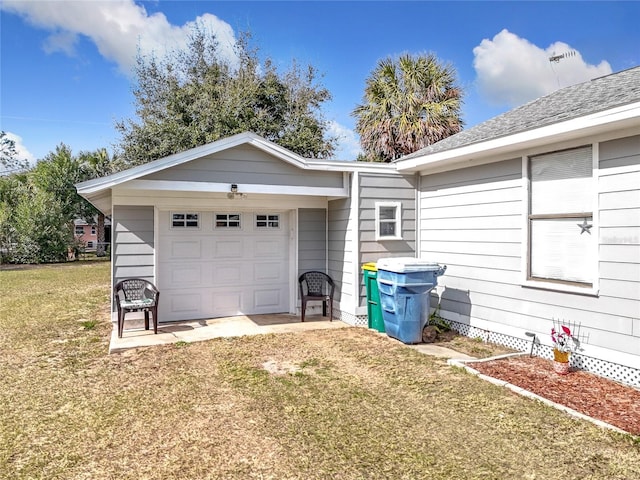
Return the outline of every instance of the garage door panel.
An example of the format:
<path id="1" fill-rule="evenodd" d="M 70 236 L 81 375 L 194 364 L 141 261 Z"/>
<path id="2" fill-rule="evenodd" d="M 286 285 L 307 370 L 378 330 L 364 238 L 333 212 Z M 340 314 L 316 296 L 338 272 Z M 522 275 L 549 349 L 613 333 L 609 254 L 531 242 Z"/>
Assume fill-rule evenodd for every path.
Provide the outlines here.
<path id="1" fill-rule="evenodd" d="M 172 265 L 174 264 L 168 266 L 169 272 L 169 287 L 182 288 L 188 286 L 198 286 L 203 285 L 202 264 L 198 263 L 191 263 L 193 264 Z"/>
<path id="2" fill-rule="evenodd" d="M 255 252 L 255 258 L 282 258 L 285 245 L 284 246 L 285 240 L 283 239 L 277 239 L 255 239 L 253 251 Z"/>
<path id="3" fill-rule="evenodd" d="M 243 269 L 244 265 L 237 264 L 217 264 L 211 271 L 213 278 L 213 286 L 222 286 L 235 284 L 239 285 L 243 282 L 243 278 L 246 278 L 246 274 L 243 274 Z"/>
<path id="4" fill-rule="evenodd" d="M 254 290 L 253 299 L 254 297 L 254 309 L 258 312 L 265 310 L 277 309 L 274 311 L 278 311 L 283 308 L 282 301 L 281 289 L 270 288 L 270 289 L 264 288 L 266 289 L 258 289 Z"/>
<path id="5" fill-rule="evenodd" d="M 242 258 L 246 249 L 243 239 L 222 239 L 218 240 L 214 239 L 213 252 L 214 258 Z"/>
<path id="6" fill-rule="evenodd" d="M 213 293 L 212 298 L 212 310 L 213 316 L 220 316 L 237 315 L 241 314 L 243 310 L 242 305 L 243 293 L 242 289 L 234 290 L 229 289 L 227 290 Z"/>
<path id="7" fill-rule="evenodd" d="M 285 271 L 283 262 L 259 262 L 254 265 L 253 272 L 253 278 L 254 282 L 272 282 L 270 283 L 279 282 L 285 282 L 288 269 Z"/>
<path id="8" fill-rule="evenodd" d="M 197 313 L 201 311 L 202 295 L 199 293 L 188 293 L 184 292 L 179 294 L 169 294 L 169 312 L 172 314 L 193 313 Z"/>
<path id="9" fill-rule="evenodd" d="M 187 259 L 198 259 L 202 257 L 202 250 L 201 239 L 195 239 L 191 240 L 170 240 L 170 251 L 172 260 Z"/>

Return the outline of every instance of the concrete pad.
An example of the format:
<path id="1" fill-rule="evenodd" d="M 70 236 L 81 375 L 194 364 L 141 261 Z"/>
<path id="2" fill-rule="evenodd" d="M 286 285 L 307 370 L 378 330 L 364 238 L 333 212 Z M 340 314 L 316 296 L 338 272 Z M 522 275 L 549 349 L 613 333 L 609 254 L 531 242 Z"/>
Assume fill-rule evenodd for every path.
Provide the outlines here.
<path id="1" fill-rule="evenodd" d="M 308 315 L 305 322 L 301 322 L 299 316 L 286 314 L 278 315 L 262 315 L 240 316 L 169 323 L 159 323 L 158 328 L 158 334 L 154 334 L 151 321 L 150 330 L 144 330 L 144 319 L 132 317 L 126 319 L 122 338 L 118 338 L 117 331 L 117 323 L 113 324 L 109 353 L 121 352 L 129 349 L 176 343 L 180 341 L 187 342 L 203 341 L 215 338 L 276 333 L 289 333 L 321 329 L 345 328 L 351 326 L 339 320 L 329 321 L 329 318 L 318 315 Z"/>

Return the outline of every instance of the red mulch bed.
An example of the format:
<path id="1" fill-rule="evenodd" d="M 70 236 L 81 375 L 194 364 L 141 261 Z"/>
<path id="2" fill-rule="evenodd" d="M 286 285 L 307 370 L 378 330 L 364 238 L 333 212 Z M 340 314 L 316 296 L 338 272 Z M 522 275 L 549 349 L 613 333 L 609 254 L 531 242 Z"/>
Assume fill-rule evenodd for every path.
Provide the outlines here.
<path id="1" fill-rule="evenodd" d="M 634 435 L 640 435 L 640 390 L 620 384 L 608 379 L 583 371 L 572 371 L 566 375 L 560 375 L 554 372 L 552 362 L 545 359 L 524 355 L 485 362 L 469 363 L 470 367 L 488 376 L 509 382 L 554 402 L 561 404 L 591 417 L 604 421 Z"/>

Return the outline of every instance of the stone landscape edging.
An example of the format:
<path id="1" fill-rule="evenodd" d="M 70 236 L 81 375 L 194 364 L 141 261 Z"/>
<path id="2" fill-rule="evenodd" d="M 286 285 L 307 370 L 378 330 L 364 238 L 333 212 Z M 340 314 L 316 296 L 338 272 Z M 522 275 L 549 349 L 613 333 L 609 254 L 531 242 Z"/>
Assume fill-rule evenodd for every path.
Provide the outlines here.
<path id="1" fill-rule="evenodd" d="M 552 401 L 516 385 L 510 383 L 481 373 L 466 364 L 469 363 L 482 363 L 516 356 L 530 355 L 526 352 L 520 352 L 516 353 L 510 353 L 487 358 L 470 360 L 453 358 L 446 361 L 449 365 L 461 368 L 469 373 L 498 386 L 505 387 L 517 394 L 535 400 L 537 400 L 547 405 L 557 409 L 577 418 L 588 421 L 602 428 L 612 430 L 618 433 L 634 436 L 629 432 L 601 420 L 591 417 L 569 407 Z"/>

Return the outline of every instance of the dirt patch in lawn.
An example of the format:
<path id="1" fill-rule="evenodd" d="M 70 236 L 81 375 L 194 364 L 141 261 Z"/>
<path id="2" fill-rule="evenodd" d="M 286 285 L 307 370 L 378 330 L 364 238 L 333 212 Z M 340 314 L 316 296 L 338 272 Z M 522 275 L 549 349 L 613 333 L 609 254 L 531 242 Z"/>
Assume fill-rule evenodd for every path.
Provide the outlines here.
<path id="1" fill-rule="evenodd" d="M 443 332 L 439 333 L 433 343 L 436 345 L 449 348 L 476 358 L 485 358 L 517 352 L 504 346 L 492 343 L 485 342 L 481 339 L 464 336 L 459 334 L 453 330 Z"/>
<path id="2" fill-rule="evenodd" d="M 563 405 L 589 416 L 606 422 L 634 435 L 640 435 L 640 390 L 610 380 L 584 371 L 572 371 L 566 375 L 560 375 L 554 372 L 552 362 L 545 359 L 525 355 L 522 356 L 468 364 L 474 369 L 486 375 L 503 380 L 532 392 L 542 397 Z"/>

